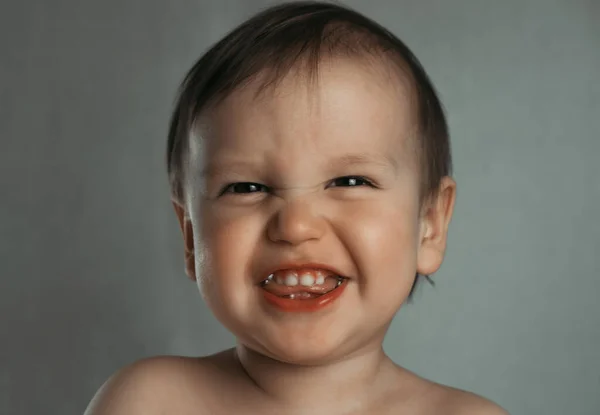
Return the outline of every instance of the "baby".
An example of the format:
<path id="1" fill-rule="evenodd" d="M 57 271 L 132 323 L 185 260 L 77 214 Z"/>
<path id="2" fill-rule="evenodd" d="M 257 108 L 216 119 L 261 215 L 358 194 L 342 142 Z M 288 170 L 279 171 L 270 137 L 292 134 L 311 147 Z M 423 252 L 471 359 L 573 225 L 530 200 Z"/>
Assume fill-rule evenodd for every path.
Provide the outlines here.
<path id="1" fill-rule="evenodd" d="M 165 356 L 141 360 L 115 374 L 99 390 L 85 413 L 90 415 L 181 414 L 309 414 L 313 415 L 370 414 L 507 414 L 498 405 L 472 394 L 428 381 L 395 364 L 384 352 L 381 344 L 395 314 L 410 296 L 418 278 L 436 273 L 442 262 L 457 189 L 452 177 L 449 137 L 442 106 L 426 73 L 410 50 L 396 36 L 362 15 L 339 5 L 317 2 L 291 2 L 266 9 L 231 32 L 200 59 L 185 77 L 170 126 L 167 157 L 173 204 L 183 234 L 186 270 L 217 319 L 237 337 L 237 347 L 211 356 L 195 358 Z"/>

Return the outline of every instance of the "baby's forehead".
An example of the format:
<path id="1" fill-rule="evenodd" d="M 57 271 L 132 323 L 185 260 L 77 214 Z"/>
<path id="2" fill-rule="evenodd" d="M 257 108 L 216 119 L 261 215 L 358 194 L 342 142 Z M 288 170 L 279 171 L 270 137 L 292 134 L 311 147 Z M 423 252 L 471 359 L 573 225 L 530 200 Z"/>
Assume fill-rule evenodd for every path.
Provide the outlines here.
<path id="1" fill-rule="evenodd" d="M 367 87 L 374 93 L 381 95 L 395 94 L 394 98 L 400 101 L 416 98 L 416 88 L 414 80 L 409 68 L 399 59 L 380 53 L 376 55 L 336 56 L 322 55 L 312 68 L 309 61 L 302 61 L 291 67 L 285 75 L 277 78 L 270 72 L 270 68 L 266 68 L 236 90 L 247 95 L 249 101 L 254 102 L 301 91 L 303 89 L 308 96 L 316 99 L 341 84 L 350 91 Z"/>
<path id="2" fill-rule="evenodd" d="M 314 147 L 323 150 L 328 144 L 342 147 L 351 143 L 372 143 L 373 148 L 384 137 L 396 142 L 404 137 L 412 135 L 417 126 L 414 103 L 405 86 L 392 87 L 385 77 L 370 68 L 361 67 L 353 63 L 339 63 L 335 65 L 321 68 L 318 81 L 311 84 L 299 74 L 291 74 L 276 86 L 255 93 L 261 85 L 258 81 L 234 92 L 203 116 L 199 136 L 222 147 L 237 146 L 246 147 L 249 152 L 255 144 L 263 144 L 266 139 L 273 144 L 302 147 L 312 143 Z"/>
<path id="3" fill-rule="evenodd" d="M 197 124 L 206 126 L 217 124 L 230 128 L 234 128 L 244 124 L 266 122 L 269 118 L 284 117 L 288 119 L 324 116 L 329 118 L 339 116 L 346 117 L 348 122 L 363 116 L 371 116 L 371 128 L 376 129 L 381 127 L 385 117 L 411 125 L 417 123 L 418 107 L 415 94 L 416 90 L 410 76 L 384 62 L 365 61 L 354 58 L 325 59 L 320 65 L 316 73 L 309 73 L 300 64 L 290 70 L 286 76 L 273 83 L 269 78 L 269 74 L 264 72 L 237 88 L 200 114 Z"/>

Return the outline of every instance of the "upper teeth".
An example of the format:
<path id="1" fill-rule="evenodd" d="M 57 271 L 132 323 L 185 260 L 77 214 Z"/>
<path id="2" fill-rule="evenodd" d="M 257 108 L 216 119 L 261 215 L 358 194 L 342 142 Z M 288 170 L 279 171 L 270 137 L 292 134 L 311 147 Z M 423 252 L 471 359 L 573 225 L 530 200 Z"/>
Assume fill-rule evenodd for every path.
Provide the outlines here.
<path id="1" fill-rule="evenodd" d="M 289 273 L 285 275 L 284 280 L 284 284 L 288 286 L 294 286 L 298 285 L 298 278 L 296 275 Z"/>
<path id="2" fill-rule="evenodd" d="M 278 275 L 275 278 L 276 283 L 288 286 L 296 286 L 299 284 L 303 286 L 309 287 L 315 284 L 319 285 L 324 284 L 326 276 L 323 272 L 315 271 L 316 277 L 310 272 L 302 272 L 288 271 L 282 275 Z M 273 280 L 274 276 L 272 275 L 266 280 Z"/>

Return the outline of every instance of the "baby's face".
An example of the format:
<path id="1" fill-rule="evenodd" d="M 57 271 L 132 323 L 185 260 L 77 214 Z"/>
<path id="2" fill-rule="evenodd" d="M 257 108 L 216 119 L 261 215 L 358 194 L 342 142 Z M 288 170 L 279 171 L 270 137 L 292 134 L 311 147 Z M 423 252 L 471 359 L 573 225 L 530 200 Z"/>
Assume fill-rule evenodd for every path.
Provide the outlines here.
<path id="1" fill-rule="evenodd" d="M 319 86 L 312 90 L 298 77 L 290 76 L 276 89 L 255 100 L 253 86 L 236 92 L 204 118 L 192 142 L 191 159 L 185 191 L 188 197 L 187 245 L 195 256 L 195 266 L 187 271 L 197 277 L 203 296 L 216 316 L 245 345 L 263 354 L 289 362 L 318 362 L 348 353 L 382 338 L 395 313 L 407 297 L 417 271 L 429 273 L 440 265 L 442 259 L 425 242 L 429 222 L 420 217 L 419 192 L 419 171 L 413 139 L 414 119 L 409 88 L 392 75 L 354 63 L 337 60 L 333 65 L 324 63 L 320 70 Z M 314 299 L 331 288 L 343 280 L 338 293 L 323 307 Z M 286 292 L 309 298 L 312 303 L 299 303 L 307 299 L 288 299 Z M 265 296 L 267 288 L 284 301 L 272 301 L 273 294 Z M 319 276 L 329 280 L 319 288 Z M 266 285 L 263 281 L 279 269 Z"/>

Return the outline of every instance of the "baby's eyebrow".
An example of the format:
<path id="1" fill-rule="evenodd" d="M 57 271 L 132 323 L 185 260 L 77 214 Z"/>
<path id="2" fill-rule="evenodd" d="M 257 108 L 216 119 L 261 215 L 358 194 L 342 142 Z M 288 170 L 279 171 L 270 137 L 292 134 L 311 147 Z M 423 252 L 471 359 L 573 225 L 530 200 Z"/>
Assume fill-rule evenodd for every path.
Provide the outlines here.
<path id="1" fill-rule="evenodd" d="M 346 154 L 332 160 L 330 165 L 334 168 L 341 168 L 362 165 L 376 165 L 380 167 L 398 169 L 397 161 L 389 155 L 375 155 L 364 153 L 354 153 L 350 154 Z"/>
<path id="2" fill-rule="evenodd" d="M 326 161 L 327 169 L 337 170 L 357 166 L 376 166 L 381 168 L 392 169 L 397 172 L 398 165 L 397 161 L 389 155 L 377 155 L 365 153 L 349 153 Z M 214 161 L 207 163 L 201 171 L 201 177 L 208 179 L 216 177 L 225 172 L 230 172 L 235 171 L 249 173 L 257 173 L 261 165 L 249 160 L 226 160 L 228 161 L 216 162 Z"/>
<path id="3" fill-rule="evenodd" d="M 200 173 L 201 177 L 208 179 L 213 178 L 228 171 L 242 171 L 246 172 L 251 171 L 255 171 L 257 167 L 256 163 L 247 161 L 235 160 L 236 161 L 232 161 L 218 162 L 210 162 L 205 165 L 202 169 Z"/>

